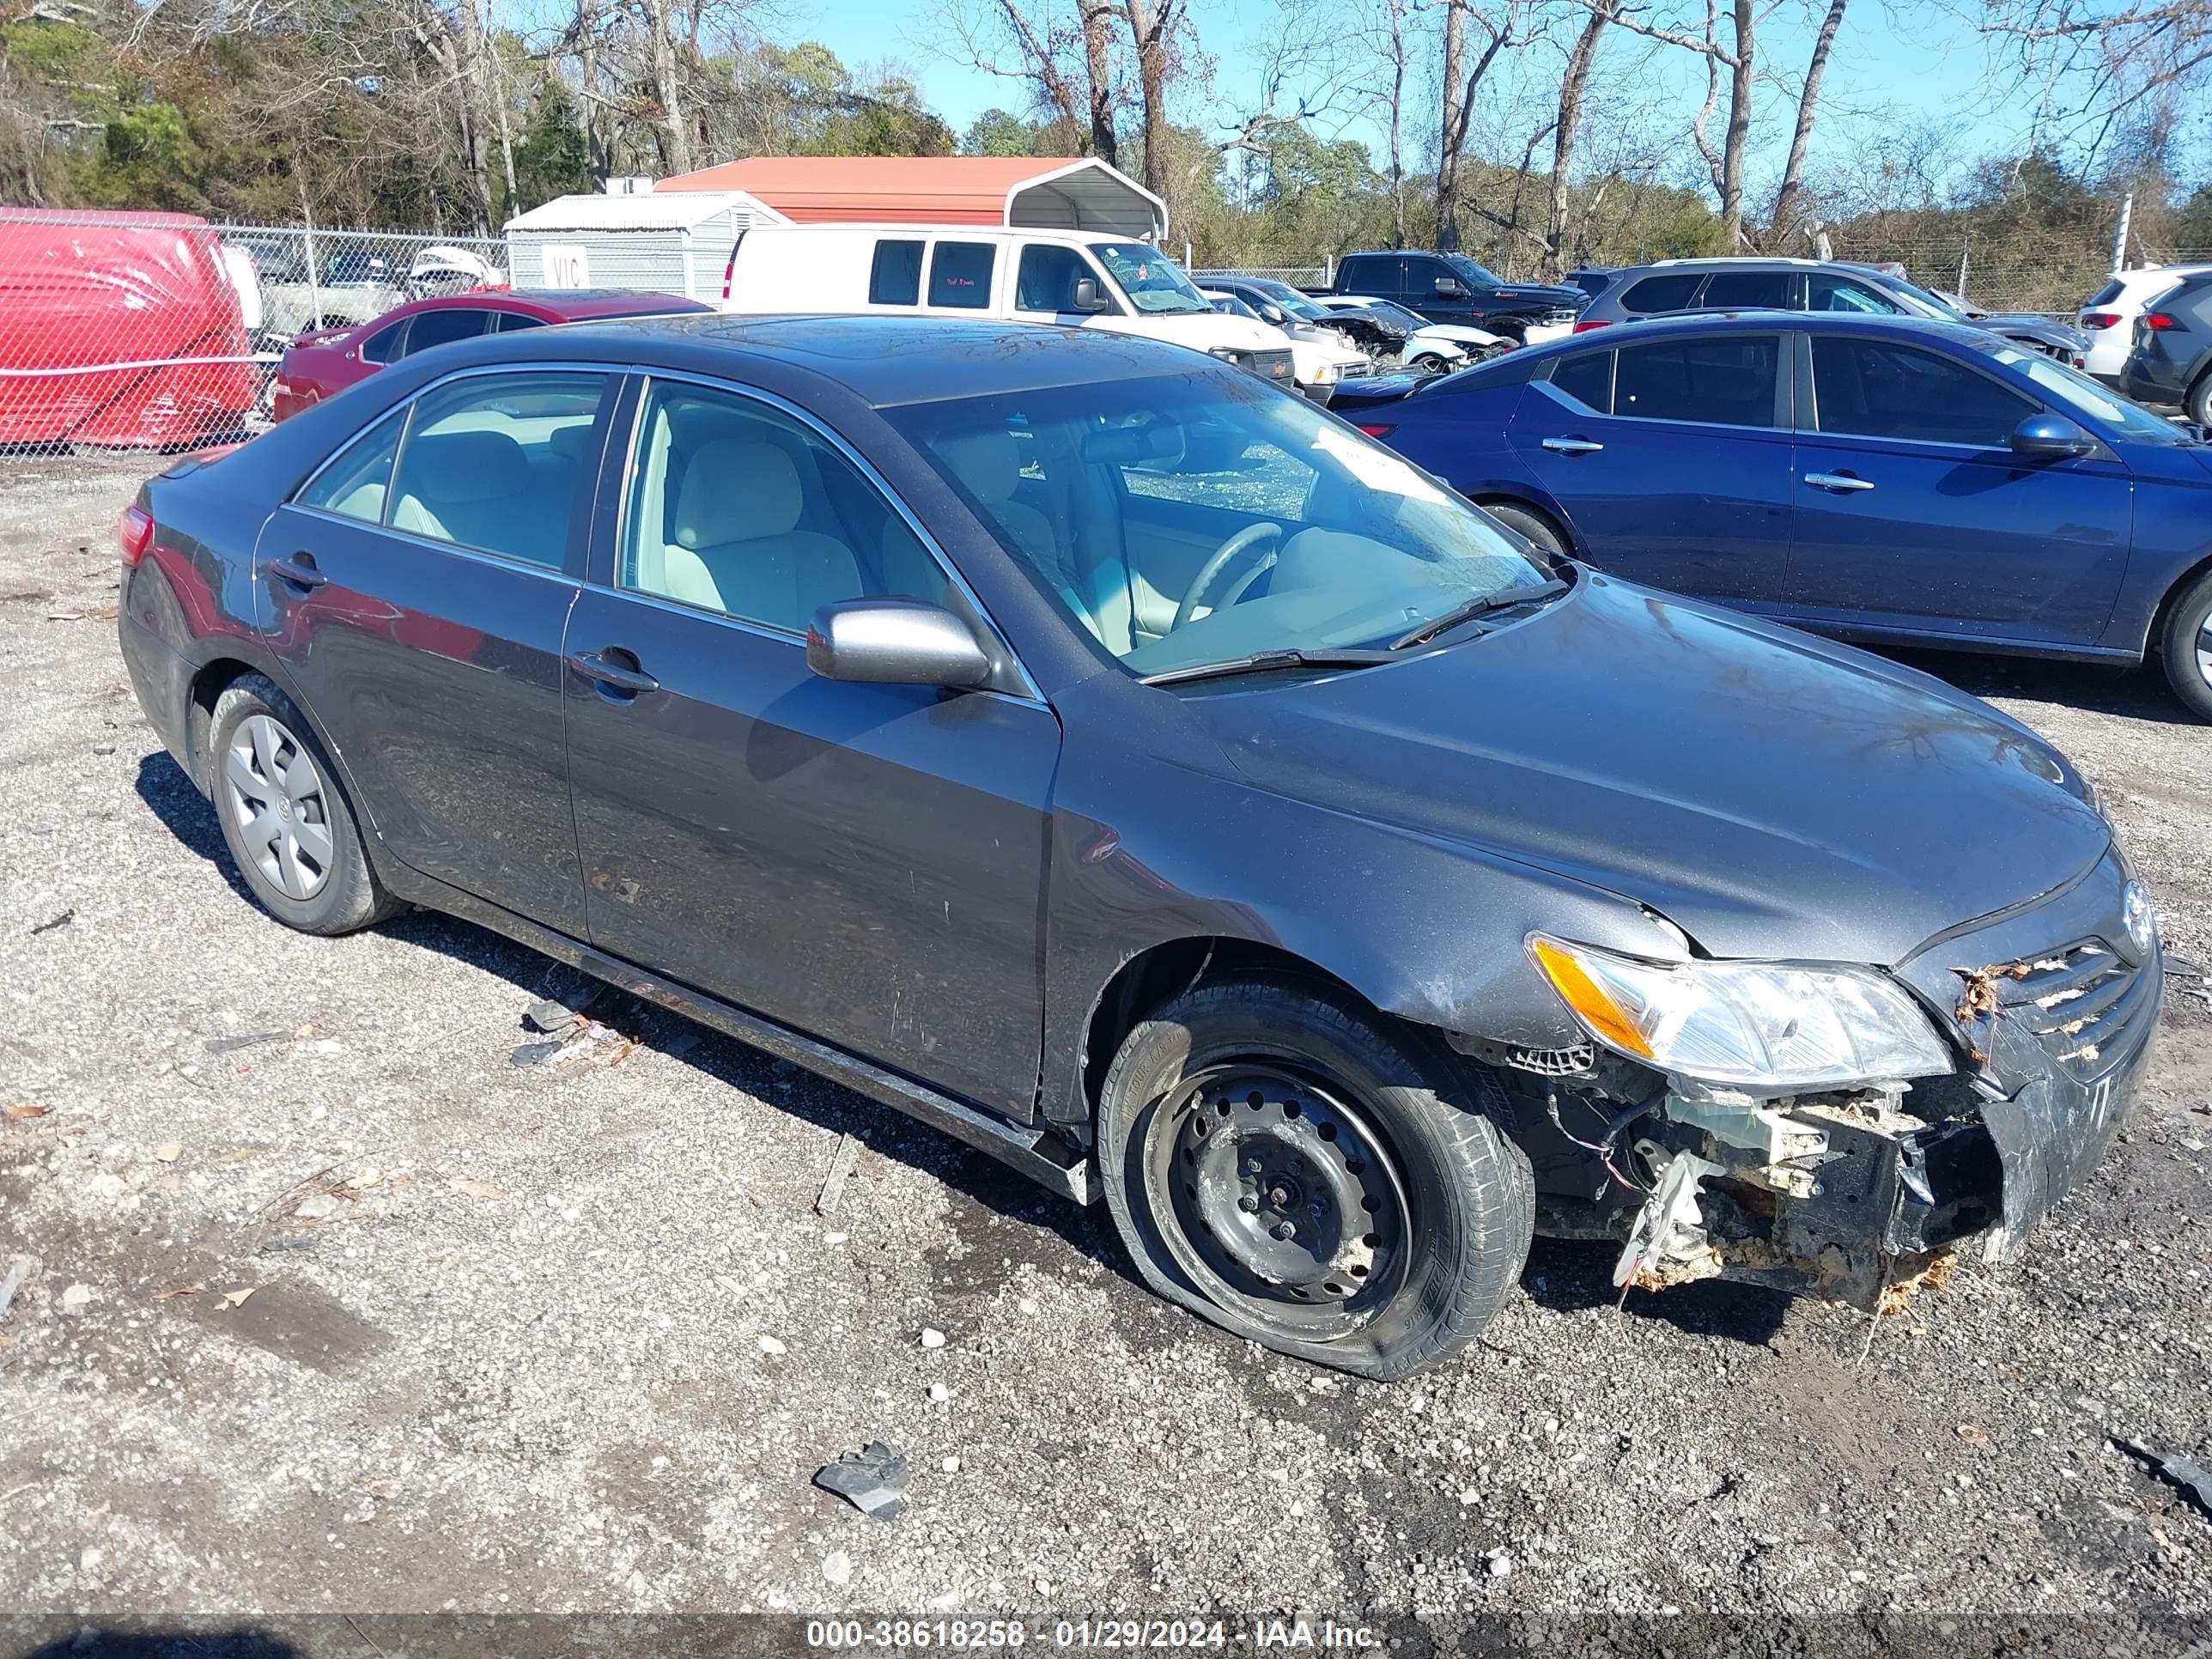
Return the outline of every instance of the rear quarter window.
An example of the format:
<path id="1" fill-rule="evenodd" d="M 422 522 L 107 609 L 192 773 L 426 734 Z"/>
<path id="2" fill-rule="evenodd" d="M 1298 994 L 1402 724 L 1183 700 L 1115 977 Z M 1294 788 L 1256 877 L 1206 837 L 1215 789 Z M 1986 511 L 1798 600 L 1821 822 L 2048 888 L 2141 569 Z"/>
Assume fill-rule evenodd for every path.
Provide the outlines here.
<path id="1" fill-rule="evenodd" d="M 2099 307 L 2109 304 L 2121 297 L 2124 290 L 2124 283 L 2116 279 L 2108 283 L 2083 301 L 2082 309 Z"/>
<path id="2" fill-rule="evenodd" d="M 1555 392 L 1595 414 L 1610 413 L 1614 358 L 1613 349 L 1607 349 L 1565 357 L 1555 364 L 1549 381 Z"/>
<path id="3" fill-rule="evenodd" d="M 919 303 L 924 243 L 917 240 L 884 240 L 875 243 L 868 298 L 870 304 L 913 306 Z"/>

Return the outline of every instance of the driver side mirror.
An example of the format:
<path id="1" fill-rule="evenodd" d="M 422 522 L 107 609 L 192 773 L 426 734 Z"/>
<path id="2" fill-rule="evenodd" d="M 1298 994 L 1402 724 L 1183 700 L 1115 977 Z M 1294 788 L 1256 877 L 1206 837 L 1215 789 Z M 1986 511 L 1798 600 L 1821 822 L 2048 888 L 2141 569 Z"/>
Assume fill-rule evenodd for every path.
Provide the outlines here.
<path id="1" fill-rule="evenodd" d="M 1082 276 L 1075 283 L 1073 295 L 1073 307 L 1075 311 L 1091 314 L 1103 313 L 1110 308 L 1110 303 L 1102 293 L 1096 278 Z"/>
<path id="2" fill-rule="evenodd" d="M 847 601 L 818 609 L 805 638 L 806 660 L 811 672 L 830 680 L 968 689 L 986 684 L 992 675 L 989 659 L 966 622 L 943 607 L 908 599 L 880 599 Z"/>
<path id="3" fill-rule="evenodd" d="M 1280 307 L 1272 302 L 1263 302 L 1261 313 L 1262 319 L 1272 325 L 1285 326 L 1287 322 L 1285 314 Z"/>
<path id="4" fill-rule="evenodd" d="M 2073 422 L 2055 413 L 2043 412 L 2027 416 L 2010 434 L 2008 442 L 2013 453 L 2025 458 L 2045 460 L 2075 459 L 2094 453 L 2098 447 L 2094 437 Z"/>
<path id="5" fill-rule="evenodd" d="M 1464 297 L 1468 291 L 1462 283 L 1455 277 L 1447 276 L 1434 279 L 1433 290 L 1438 298 L 1453 299 Z"/>

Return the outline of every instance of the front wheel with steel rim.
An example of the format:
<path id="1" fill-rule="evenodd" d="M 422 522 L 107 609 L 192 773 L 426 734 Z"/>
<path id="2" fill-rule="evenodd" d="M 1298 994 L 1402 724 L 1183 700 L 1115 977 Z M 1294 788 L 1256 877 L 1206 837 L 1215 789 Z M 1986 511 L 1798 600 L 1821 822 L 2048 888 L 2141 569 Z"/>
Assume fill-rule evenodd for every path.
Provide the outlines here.
<path id="1" fill-rule="evenodd" d="M 296 929 L 317 934 L 339 934 L 370 924 L 392 908 L 368 861 L 340 782 L 306 719 L 277 686 L 259 674 L 246 674 L 230 684 L 217 699 L 211 717 L 206 776 L 226 843 L 248 888 L 270 914 Z"/>
<path id="2" fill-rule="evenodd" d="M 2178 594 L 2171 603 L 2159 643 L 2165 672 L 2173 690 L 2198 716 L 2212 720 L 2212 572 L 2207 572 Z"/>
<path id="3" fill-rule="evenodd" d="M 1334 1367 L 1381 1378 L 1402 1376 L 1470 1342 L 1496 1313 L 1519 1274 L 1533 1226 L 1533 1194 L 1526 1158 L 1497 1129 L 1508 1109 L 1487 1074 L 1458 1066 L 1440 1043 L 1316 989 L 1285 980 L 1251 976 L 1206 984 L 1155 1010 L 1127 1038 L 1109 1073 L 1100 1105 L 1099 1158 L 1109 1206 L 1147 1285 L 1239 1336 Z"/>

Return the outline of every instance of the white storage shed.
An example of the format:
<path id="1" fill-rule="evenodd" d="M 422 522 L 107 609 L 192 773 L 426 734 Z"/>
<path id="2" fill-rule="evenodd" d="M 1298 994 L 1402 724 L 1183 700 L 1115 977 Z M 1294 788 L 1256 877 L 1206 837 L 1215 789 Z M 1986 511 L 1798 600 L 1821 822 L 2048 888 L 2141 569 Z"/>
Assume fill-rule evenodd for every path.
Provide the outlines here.
<path id="1" fill-rule="evenodd" d="M 510 283 L 517 289 L 614 289 L 672 294 L 712 304 L 719 302 L 726 262 L 740 232 L 753 225 L 788 223 L 783 215 L 742 190 L 676 194 L 580 194 L 561 197 L 515 217 L 506 225 Z"/>

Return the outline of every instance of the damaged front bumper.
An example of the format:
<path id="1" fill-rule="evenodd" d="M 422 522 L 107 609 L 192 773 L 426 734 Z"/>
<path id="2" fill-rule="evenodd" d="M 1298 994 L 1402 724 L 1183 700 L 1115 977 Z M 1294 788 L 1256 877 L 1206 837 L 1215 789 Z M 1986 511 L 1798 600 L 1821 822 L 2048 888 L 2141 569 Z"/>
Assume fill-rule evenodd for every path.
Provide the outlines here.
<path id="1" fill-rule="evenodd" d="M 1968 1064 L 1954 1075 L 1773 1100 L 1672 1080 L 1624 1126 L 1619 1104 L 1656 1082 L 1601 1058 L 1585 1079 L 1554 1074 L 1540 1090 L 1544 1117 L 1567 1149 L 1604 1143 L 1598 1124 L 1618 1132 L 1598 1170 L 1575 1166 L 1561 1145 L 1532 1147 L 1540 1189 L 1562 1197 L 1583 1180 L 1601 1224 L 1566 1228 L 1624 1237 L 1614 1282 L 1652 1288 L 1717 1276 L 1878 1308 L 1925 1277 L 1943 1274 L 1961 1247 L 1977 1243 L 1987 1260 L 2017 1257 L 2034 1224 L 2099 1163 L 2130 1106 L 2159 1023 L 2164 968 L 2154 933 L 2127 923 L 2128 874 L 2115 854 L 2062 893 L 1930 945 L 1897 970 L 1929 1007 L 1944 1011 Z M 1552 1212 L 1591 1220 L 1589 1206 L 1571 1200 Z"/>

